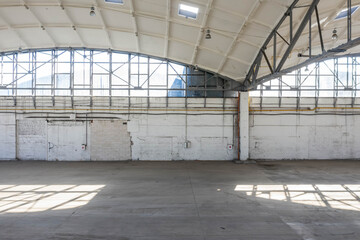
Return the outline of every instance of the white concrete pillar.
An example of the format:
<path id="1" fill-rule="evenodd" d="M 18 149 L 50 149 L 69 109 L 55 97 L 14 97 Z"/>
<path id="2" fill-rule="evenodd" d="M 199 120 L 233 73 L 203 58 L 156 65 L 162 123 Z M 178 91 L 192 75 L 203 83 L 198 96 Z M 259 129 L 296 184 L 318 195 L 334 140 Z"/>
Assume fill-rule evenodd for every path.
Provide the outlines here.
<path id="1" fill-rule="evenodd" d="M 240 160 L 244 161 L 248 160 L 249 156 L 249 103 L 248 105 L 249 93 L 247 92 L 241 92 L 240 95 L 240 121 L 239 125 L 240 129 Z"/>

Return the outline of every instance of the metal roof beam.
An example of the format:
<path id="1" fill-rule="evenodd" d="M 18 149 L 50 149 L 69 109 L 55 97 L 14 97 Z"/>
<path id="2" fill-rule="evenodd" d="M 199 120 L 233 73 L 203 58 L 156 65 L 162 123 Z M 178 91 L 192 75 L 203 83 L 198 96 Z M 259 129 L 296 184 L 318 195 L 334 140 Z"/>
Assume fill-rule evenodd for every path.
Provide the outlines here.
<path id="1" fill-rule="evenodd" d="M 1 16 L 0 15 L 0 20 L 1 20 L 5 23 L 6 27 L 6 29 L 7 29 L 13 32 L 24 45 L 25 48 L 29 48 L 29 45 L 20 34 L 16 29 L 17 28 L 14 28 L 9 24 L 7 20 L 6 20 Z M 20 45 L 19 47 L 21 47 Z"/>
<path id="2" fill-rule="evenodd" d="M 168 57 L 169 41 L 170 30 L 171 22 L 169 20 L 171 16 L 171 0 L 167 0 L 167 6 L 166 23 L 166 27 L 165 40 L 164 55 L 163 53 L 164 58 L 166 58 Z"/>
<path id="3" fill-rule="evenodd" d="M 360 45 L 360 37 L 334 48 L 327 51 L 321 54 L 309 59 L 304 62 L 299 64 L 277 72 L 259 78 L 251 85 L 242 87 L 241 90 L 248 90 L 252 89 L 258 85 L 270 80 L 277 78 L 278 78 L 284 75 L 292 72 L 301 68 L 309 65 L 314 63 L 337 57 L 337 54 L 340 54 Z"/>
<path id="4" fill-rule="evenodd" d="M 95 0 L 95 4 L 98 6 L 95 8 L 95 10 L 99 16 L 100 17 L 100 21 L 103 28 L 103 30 L 105 34 L 106 38 L 111 49 L 113 49 L 113 43 L 112 43 L 109 31 L 104 19 L 104 17 L 102 13 L 102 9 L 99 7 L 98 0 Z"/>
<path id="5" fill-rule="evenodd" d="M 129 0 L 130 9 L 130 13 L 132 17 L 133 26 L 134 30 L 134 32 L 136 39 L 136 45 L 137 51 L 139 54 L 140 50 L 140 42 L 139 37 L 138 26 L 137 22 L 136 17 L 134 6 L 133 0 Z"/>
<path id="6" fill-rule="evenodd" d="M 228 57 L 237 43 L 239 38 L 245 27 L 248 20 L 255 12 L 261 3 L 261 2 L 262 1 L 258 0 L 257 1 L 253 6 L 248 16 L 246 17 L 245 18 L 243 23 L 240 27 L 238 31 L 234 37 L 232 42 L 226 52 L 218 68 L 218 72 L 221 72 L 223 69 L 228 58 Z"/>
<path id="7" fill-rule="evenodd" d="M 57 44 L 55 40 L 48 31 L 38 17 L 33 11 L 27 4 L 28 3 L 24 1 L 26 0 L 21 0 L 23 3 L 25 8 L 30 11 L 30 12 L 36 20 L 42 29 L 43 30 L 44 30 L 52 42 L 55 48 L 57 45 Z"/>
<path id="8" fill-rule="evenodd" d="M 64 12 L 71 24 L 73 29 L 76 33 L 77 36 L 83 47 L 85 47 L 85 43 L 84 41 L 77 30 L 76 31 L 76 27 L 73 20 L 68 11 L 63 5 L 62 0 L 58 0 L 58 3 L 61 8 Z"/>

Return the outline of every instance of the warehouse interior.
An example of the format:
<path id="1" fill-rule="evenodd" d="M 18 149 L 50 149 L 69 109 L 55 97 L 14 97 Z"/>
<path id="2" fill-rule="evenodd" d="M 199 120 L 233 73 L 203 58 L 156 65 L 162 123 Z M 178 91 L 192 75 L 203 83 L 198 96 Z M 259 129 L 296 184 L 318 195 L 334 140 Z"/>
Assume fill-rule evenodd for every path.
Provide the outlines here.
<path id="1" fill-rule="evenodd" d="M 0 239 L 61 239 L 212 240 L 259 239 L 310 240 L 360 239 L 360 179 L 359 175 L 360 143 L 360 1 L 350 0 L 0 0 Z"/>

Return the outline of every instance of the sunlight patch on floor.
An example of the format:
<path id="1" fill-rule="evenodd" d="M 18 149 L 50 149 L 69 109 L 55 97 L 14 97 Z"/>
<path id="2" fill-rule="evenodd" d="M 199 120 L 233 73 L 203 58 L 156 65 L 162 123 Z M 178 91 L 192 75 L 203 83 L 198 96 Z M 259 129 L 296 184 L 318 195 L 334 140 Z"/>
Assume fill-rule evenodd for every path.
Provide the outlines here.
<path id="1" fill-rule="evenodd" d="M 86 205 L 98 194 L 105 185 L 0 185 L 0 213 L 17 213 L 40 212 L 52 210 L 62 210 L 76 208 Z"/>
<path id="2" fill-rule="evenodd" d="M 283 185 L 237 185 L 234 190 L 237 192 L 242 192 L 248 196 L 251 196 L 264 199 L 281 201 L 294 203 L 314 206 L 335 208 L 336 209 L 360 211 L 360 185 L 346 184 L 334 184 L 330 185 L 322 184 L 307 184 L 289 185 L 285 184 Z"/>

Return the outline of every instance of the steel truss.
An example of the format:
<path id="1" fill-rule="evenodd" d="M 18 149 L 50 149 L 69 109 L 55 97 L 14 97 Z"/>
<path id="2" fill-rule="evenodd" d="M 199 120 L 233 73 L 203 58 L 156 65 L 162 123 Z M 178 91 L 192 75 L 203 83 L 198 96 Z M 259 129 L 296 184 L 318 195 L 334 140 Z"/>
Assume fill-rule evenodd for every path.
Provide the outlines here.
<path id="1" fill-rule="evenodd" d="M 329 50 L 325 50 L 322 34 L 321 25 L 319 17 L 318 5 L 321 0 L 313 0 L 310 5 L 304 6 L 298 6 L 299 0 L 294 0 L 294 1 L 276 26 L 265 41 L 252 64 L 248 73 L 241 87 L 236 90 L 246 91 L 254 89 L 259 85 L 273 79 L 279 78 L 286 74 L 290 73 L 308 65 L 336 57 L 354 47 L 360 45 L 360 38 L 352 39 L 352 31 L 351 8 L 352 4 L 351 0 L 346 0 L 348 9 L 347 22 L 347 42 L 339 46 Z M 302 34 L 307 25 L 309 25 L 309 55 L 299 54 L 299 57 L 309 58 L 302 63 L 284 70 L 283 67 Z M 318 55 L 312 55 L 312 43 L 311 18 L 315 14 L 322 53 Z M 295 33 L 293 27 L 293 11 L 298 8 L 307 8 L 307 10 Z M 286 49 L 279 62 L 276 57 L 278 46 L 277 36 L 281 38 L 283 42 L 287 45 Z M 269 74 L 258 78 L 259 69 L 264 59 L 269 70 Z M 288 39 L 287 39 L 279 33 L 279 29 L 283 26 L 287 19 L 289 22 L 289 28 Z M 272 39 L 273 41 L 273 59 L 272 64 L 266 52 Z"/>
<path id="2" fill-rule="evenodd" d="M 310 65 L 305 68 L 298 69 L 289 74 L 284 75 L 278 78 L 260 84 L 257 90 L 251 92 L 250 96 L 260 97 L 260 107 L 263 108 L 263 98 L 268 97 L 279 97 L 279 107 L 282 107 L 282 102 L 284 97 L 296 98 L 296 105 L 299 109 L 301 105 L 301 99 L 310 97 L 315 99 L 315 107 L 318 107 L 319 102 L 319 98 L 325 97 L 328 98 L 333 98 L 333 104 L 335 108 L 338 104 L 338 99 L 342 97 L 351 98 L 351 105 L 354 106 L 358 92 L 360 91 L 360 55 L 350 55 L 345 57 L 338 57 L 324 61 L 315 63 Z"/>
<path id="3" fill-rule="evenodd" d="M 148 98 L 148 106 L 150 106 L 149 97 L 182 97 L 186 99 L 190 97 L 204 98 L 204 103 L 206 107 L 206 99 L 214 97 L 219 98 L 236 97 L 238 93 L 232 89 L 239 87 L 240 83 L 207 71 L 200 70 L 196 67 L 181 64 L 173 61 L 137 54 L 110 50 L 62 48 L 63 49 L 46 49 L 30 50 L 21 52 L 1 53 L 0 58 L 1 63 L 0 70 L 0 96 L 12 96 L 15 107 L 17 97 L 24 96 L 32 96 L 34 108 L 38 97 L 50 95 L 55 106 L 55 96 L 70 96 L 73 107 L 75 97 L 81 96 L 90 97 L 90 105 L 93 105 L 93 97 L 100 96 L 107 96 L 111 107 L 113 97 L 128 97 L 130 106 L 130 97 L 141 97 Z M 174 84 L 175 80 L 179 83 Z"/>

